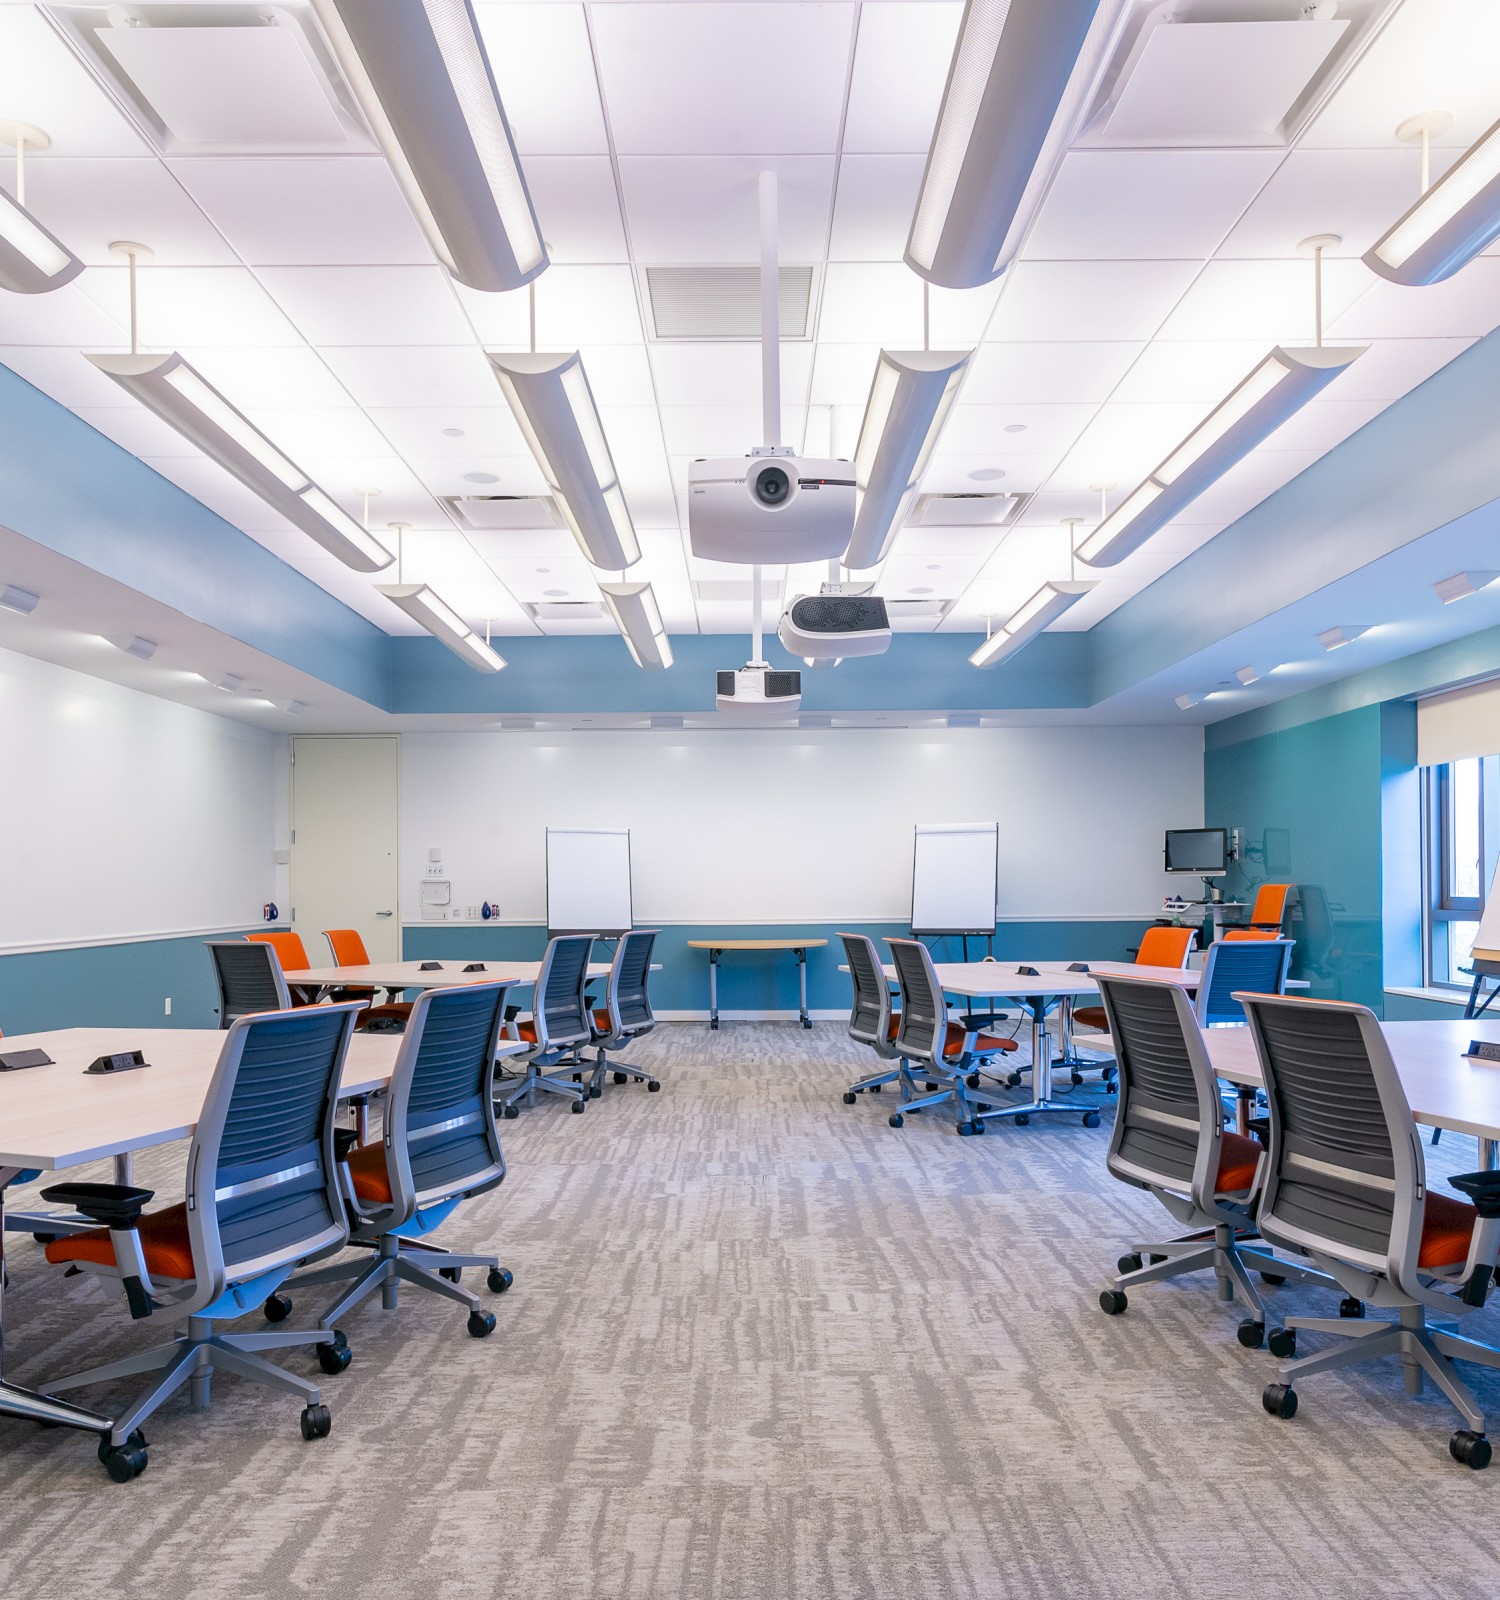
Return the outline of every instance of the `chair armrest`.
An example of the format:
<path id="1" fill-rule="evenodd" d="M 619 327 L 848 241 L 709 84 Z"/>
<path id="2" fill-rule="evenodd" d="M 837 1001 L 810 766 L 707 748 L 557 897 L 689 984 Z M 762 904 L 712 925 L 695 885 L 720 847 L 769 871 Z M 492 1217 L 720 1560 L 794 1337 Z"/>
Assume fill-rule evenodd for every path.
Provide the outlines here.
<path id="1" fill-rule="evenodd" d="M 70 1182 L 51 1186 L 41 1191 L 41 1198 L 55 1204 L 67 1205 L 95 1221 L 114 1230 L 131 1230 L 137 1226 L 143 1208 L 154 1196 L 154 1191 L 130 1186 L 84 1182 Z"/>
<path id="2" fill-rule="evenodd" d="M 1263 1144 L 1268 1144 L 1270 1135 L 1270 1116 L 1266 1115 L 1249 1119 L 1247 1125 L 1249 1133 L 1256 1138 Z"/>
<path id="3" fill-rule="evenodd" d="M 1482 1219 L 1500 1217 L 1500 1170 L 1487 1170 L 1451 1176 L 1448 1180 L 1454 1188 L 1469 1197 Z"/>
<path id="4" fill-rule="evenodd" d="M 1471 1199 L 1479 1215 L 1471 1243 L 1463 1285 L 1459 1297 L 1469 1306 L 1480 1307 L 1484 1305 L 1495 1274 L 1495 1256 L 1500 1243 L 1500 1171 L 1481 1171 L 1449 1177 L 1452 1185 Z"/>
<path id="5" fill-rule="evenodd" d="M 347 1161 L 351 1152 L 360 1142 L 359 1130 L 352 1128 L 335 1128 L 334 1133 L 335 1156 L 337 1161 L 342 1163 Z"/>

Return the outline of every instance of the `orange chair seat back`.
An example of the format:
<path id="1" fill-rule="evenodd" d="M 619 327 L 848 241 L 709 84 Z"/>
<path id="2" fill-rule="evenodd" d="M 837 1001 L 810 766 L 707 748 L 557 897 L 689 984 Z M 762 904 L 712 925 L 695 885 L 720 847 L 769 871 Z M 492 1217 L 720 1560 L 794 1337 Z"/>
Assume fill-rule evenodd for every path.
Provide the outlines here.
<path id="1" fill-rule="evenodd" d="M 300 936 L 293 932 L 264 932 L 247 935 L 248 940 L 270 944 L 275 949 L 284 975 L 309 969 L 311 965 Z"/>
<path id="2" fill-rule="evenodd" d="M 1152 926 L 1145 931 L 1136 958 L 1137 965 L 1173 968 L 1184 968 L 1197 930 L 1184 927 Z"/>
<path id="3" fill-rule="evenodd" d="M 368 955 L 361 934 L 355 929 L 325 930 L 325 936 L 332 952 L 335 965 L 341 966 L 370 964 Z"/>

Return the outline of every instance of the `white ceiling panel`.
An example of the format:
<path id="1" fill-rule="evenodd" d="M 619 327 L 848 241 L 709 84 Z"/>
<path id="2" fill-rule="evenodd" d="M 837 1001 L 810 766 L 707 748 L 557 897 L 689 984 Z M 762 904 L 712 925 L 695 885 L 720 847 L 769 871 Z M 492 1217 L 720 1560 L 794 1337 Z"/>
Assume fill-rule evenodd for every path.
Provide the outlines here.
<path id="1" fill-rule="evenodd" d="M 581 347 L 581 356 L 591 390 L 599 406 L 652 406 L 657 401 L 650 361 L 645 344 L 588 344 Z"/>
<path id="2" fill-rule="evenodd" d="M 329 267 L 277 267 L 261 269 L 258 276 L 310 344 L 323 347 L 364 345 L 374 336 L 387 345 L 472 345 L 475 334 L 452 292 L 447 273 L 437 266 L 345 266 Z"/>
<path id="3" fill-rule="evenodd" d="M 1030 493 L 1040 488 L 1060 466 L 1065 456 L 1061 451 L 1050 454 L 997 450 L 981 455 L 950 453 L 940 446 L 922 480 L 922 488 L 929 493 L 961 493 L 984 492 Z"/>
<path id="4" fill-rule="evenodd" d="M 371 418 L 361 408 L 346 406 L 341 408 L 253 407 L 244 408 L 251 421 L 295 460 L 318 456 L 384 455 L 389 451 L 389 444 Z"/>
<path id="5" fill-rule="evenodd" d="M 27 207 L 77 256 L 91 266 L 116 265 L 108 246 L 122 238 L 149 244 L 161 266 L 238 266 L 235 252 L 172 175 L 155 159 L 38 159 L 28 162 Z"/>
<path id="6" fill-rule="evenodd" d="M 1005 279 L 1001 278 L 989 284 L 966 290 L 951 290 L 933 286 L 928 292 L 928 314 L 931 348 L 973 348 L 984 338 L 996 307 L 1005 290 Z"/>
<path id="7" fill-rule="evenodd" d="M 189 192 L 246 263 L 257 266 L 416 264 L 431 265 L 432 252 L 382 155 L 332 157 L 188 158 L 166 162 L 178 183 Z M 161 253 L 155 234 L 143 232 L 140 237 Z"/>
<path id="8" fill-rule="evenodd" d="M 648 462 L 658 466 L 664 460 L 661 417 L 656 407 L 600 406 L 597 410 L 612 453 L 619 461 Z"/>
<path id="9" fill-rule="evenodd" d="M 595 601 L 599 599 L 598 585 L 592 568 L 574 549 L 575 553 L 543 557 L 487 556 L 488 565 L 518 600 L 532 604 L 550 601 Z"/>
<path id="10" fill-rule="evenodd" d="M 567 562 L 579 556 L 578 548 L 571 533 L 565 529 L 523 529 L 519 530 L 474 530 L 465 532 L 465 538 L 486 562 L 525 558 L 548 564 L 554 559 Z"/>
<path id="11" fill-rule="evenodd" d="M 845 149 L 851 152 L 927 154 L 948 73 L 963 9 L 955 0 L 938 3 L 903 3 L 868 4 L 861 7 L 844 139 Z"/>
<path id="12" fill-rule="evenodd" d="M 962 405 L 1099 403 L 1110 396 L 1147 346 L 1139 341 L 1091 343 L 987 343 L 981 346 L 971 361 L 962 393 Z"/>
<path id="13" fill-rule="evenodd" d="M 0 361 L 28 382 L 61 404 L 72 408 L 135 405 L 133 399 L 113 381 L 71 347 L 13 345 L 0 348 Z"/>
<path id="14" fill-rule="evenodd" d="M 172 349 L 192 345 L 250 346 L 301 345 L 304 341 L 268 291 L 245 268 L 152 266 L 138 269 L 138 312 L 141 345 L 148 349 Z M 92 268 L 77 281 L 81 292 L 127 329 L 129 324 L 129 268 L 125 266 Z"/>
<path id="15" fill-rule="evenodd" d="M 649 351 L 657 399 L 663 406 L 759 406 L 761 391 L 761 350 L 756 343 L 655 343 Z M 781 383 L 784 397 L 800 397 L 807 387 L 813 354 L 812 346 L 805 344 L 784 344 L 781 354 Z M 863 375 L 866 392 L 874 365 L 872 355 Z M 819 347 L 820 360 L 830 347 Z"/>
<path id="16" fill-rule="evenodd" d="M 920 348 L 922 339 L 922 280 L 902 264 L 831 263 L 825 272 L 817 334 L 820 342 L 845 343 L 877 343 L 888 348 Z"/>
<path id="17" fill-rule="evenodd" d="M 615 146 L 620 155 L 831 153 L 837 149 L 855 7 L 851 4 L 803 4 L 788 12 L 738 0 L 719 0 L 715 3 L 639 4 L 597 7 L 591 17 L 601 80 Z"/>
<path id="18" fill-rule="evenodd" d="M 810 394 L 811 403 L 816 406 L 856 407 L 861 415 L 867 401 L 881 347 L 878 343 L 839 344 L 820 341 L 816 348 Z M 856 432 L 861 418 L 857 415 L 852 421 Z M 846 442 L 852 449 L 853 439 L 839 441 L 841 447 Z"/>
<path id="19" fill-rule="evenodd" d="M 763 443 L 760 406 L 662 406 L 661 416 L 668 454 L 673 456 L 702 457 L 744 457 Z M 800 439 L 804 418 L 804 408 L 785 404 L 782 409 L 782 431 L 784 440 Z"/>
<path id="20" fill-rule="evenodd" d="M 1368 292 L 1344 314 L 1330 317 L 1330 330 L 1337 338 L 1361 341 L 1371 338 L 1442 337 L 1482 337 L 1500 324 L 1500 259 L 1485 257 L 1474 261 L 1446 281 L 1424 288 L 1408 288 L 1371 277 Z"/>
<path id="21" fill-rule="evenodd" d="M 885 155 L 853 156 L 846 154 L 839 165 L 829 257 L 835 261 L 885 261 L 902 259 L 926 162 L 923 155 Z"/>
<path id="22" fill-rule="evenodd" d="M 997 458 L 1013 453 L 1038 454 L 1062 454 L 1071 447 L 1090 423 L 1097 408 L 1089 404 L 989 406 L 969 403 L 955 408 L 943 431 L 940 448 L 945 455 L 993 453 Z"/>
<path id="23" fill-rule="evenodd" d="M 456 407 L 438 408 L 370 408 L 368 417 L 381 438 L 381 449 L 392 448 L 407 459 L 526 456 L 528 447 L 510 409 L 500 397 L 497 386 L 496 404 L 483 408 Z"/>
<path id="24" fill-rule="evenodd" d="M 1119 457 L 1137 463 L 1129 475 L 1139 480 L 1165 457 L 1206 417 L 1209 407 L 1196 403 L 1145 405 L 1129 405 L 1112 401 L 1103 407 L 1076 440 L 1076 449 L 1080 454 Z"/>
<path id="25" fill-rule="evenodd" d="M 624 263 L 629 257 L 612 166 L 607 156 L 551 156 L 527 158 L 524 173 L 551 261 L 559 263 Z"/>
<path id="26" fill-rule="evenodd" d="M 75 408 L 76 415 L 124 449 L 142 458 L 181 455 L 202 455 L 196 446 L 145 406 L 132 401 L 127 404 L 102 408 L 86 407 Z M 122 399 L 129 399 L 122 391 L 117 391 Z"/>
<path id="27" fill-rule="evenodd" d="M 0 345 L 29 346 L 62 346 L 72 351 L 128 348 L 128 315 L 121 321 L 83 292 L 83 278 L 42 295 L 23 295 L 0 292 Z"/>
<path id="28" fill-rule="evenodd" d="M 544 474 L 529 453 L 515 456 L 421 457 L 408 455 L 405 462 L 427 491 L 434 496 L 477 495 L 529 496 L 550 493 Z"/>
<path id="29" fill-rule="evenodd" d="M 587 24 L 582 4 L 494 4 L 481 2 L 474 9 L 508 120 L 521 155 L 605 154 L 608 144 Z"/>
<path id="30" fill-rule="evenodd" d="M 226 349 L 185 346 L 181 353 L 205 378 L 242 409 L 284 406 L 292 402 L 305 407 L 345 407 L 353 403 L 353 398 L 317 353 L 301 346 L 247 347 Z"/>
<path id="31" fill-rule="evenodd" d="M 1393 400 L 1407 393 L 1461 354 L 1474 342 L 1469 338 L 1390 338 L 1376 340 L 1356 362 L 1344 371 L 1328 393 L 1339 399 L 1374 399 Z"/>
<path id="32" fill-rule="evenodd" d="M 1224 399 L 1266 356 L 1268 348 L 1266 341 L 1158 341 L 1148 344 L 1110 397 L 1113 402 L 1133 405 L 1184 403 L 1213 405 Z"/>
<path id="33" fill-rule="evenodd" d="M 547 350 L 574 350 L 585 344 L 642 344 L 644 336 L 631 268 L 622 265 L 558 266 L 550 267 L 535 284 L 538 349 Z M 525 301 L 524 293 L 493 298 Z"/>
<path id="34" fill-rule="evenodd" d="M 477 346 L 397 346 L 383 347 L 332 347 L 323 355 L 330 369 L 359 405 L 370 407 L 489 407 L 499 392 L 491 365 Z"/>
<path id="35" fill-rule="evenodd" d="M 1314 262 L 1295 258 L 1288 260 L 1241 261 L 1219 260 L 1208 263 L 1161 328 L 1160 337 L 1171 340 L 1263 340 L 1270 344 L 1311 345 L 1314 339 Z M 1360 261 L 1342 256 L 1323 262 L 1323 301 L 1325 330 L 1372 285 L 1373 277 Z"/>
<path id="36" fill-rule="evenodd" d="M 1269 450 L 1330 450 L 1364 426 L 1383 410 L 1388 402 L 1380 400 L 1356 400 L 1319 398 L 1304 406 L 1266 440 L 1265 448 Z"/>
<path id="37" fill-rule="evenodd" d="M 1281 152 L 1263 150 L 1074 151 L 1065 158 L 1024 249 L 1027 260 L 1201 259 L 1213 254 L 1275 169 Z"/>
<path id="38" fill-rule="evenodd" d="M 908 551 L 903 541 L 884 564 L 879 585 L 880 594 L 891 600 L 936 598 L 945 600 L 956 598 L 970 583 L 989 559 L 990 550 L 977 548 L 967 552 Z"/>
<path id="39" fill-rule="evenodd" d="M 40 127 L 52 138 L 51 150 L 37 161 L 67 157 L 149 156 L 150 148 L 45 20 L 37 5 L 0 4 L 0 100 L 5 116 Z"/>
<path id="40" fill-rule="evenodd" d="M 1006 287 L 986 338 L 994 342 L 1142 340 L 1151 338 L 1200 270 L 1197 263 L 1157 260 L 1105 262 L 1019 262 L 1006 273 Z"/>
<path id="41" fill-rule="evenodd" d="M 620 179 L 635 258 L 653 264 L 755 263 L 759 258 L 758 179 L 764 169 L 778 173 L 779 254 L 783 262 L 817 262 L 825 255 L 832 207 L 835 159 L 831 156 L 787 156 L 751 158 L 693 157 L 622 157 Z"/>
<path id="42" fill-rule="evenodd" d="M 289 543 L 280 545 L 278 552 L 312 542 L 218 464 L 198 453 L 182 454 L 180 439 L 172 455 L 143 457 L 145 463 L 237 528 L 275 534 Z"/>

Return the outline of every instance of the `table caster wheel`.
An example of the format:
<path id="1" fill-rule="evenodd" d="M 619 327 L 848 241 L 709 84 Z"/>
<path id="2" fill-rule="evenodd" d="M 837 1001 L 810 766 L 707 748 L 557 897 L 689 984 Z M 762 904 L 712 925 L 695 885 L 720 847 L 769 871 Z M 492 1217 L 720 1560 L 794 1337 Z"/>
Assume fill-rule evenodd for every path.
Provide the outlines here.
<path id="1" fill-rule="evenodd" d="M 447 1267 L 438 1269 L 438 1276 L 452 1283 L 457 1284 L 461 1282 L 462 1272 L 460 1268 Z"/>
<path id="2" fill-rule="evenodd" d="M 870 1086 L 869 1092 L 876 1094 L 880 1094 L 883 1089 L 883 1085 L 879 1084 L 875 1084 Z"/>
<path id="3" fill-rule="evenodd" d="M 1294 1358 L 1296 1353 L 1296 1330 L 1284 1327 L 1273 1330 L 1267 1338 L 1266 1345 L 1270 1354 L 1278 1360 L 1289 1360 Z"/>
<path id="4" fill-rule="evenodd" d="M 612 1079 L 615 1084 L 622 1085 L 628 1081 L 628 1074 L 620 1071 L 616 1071 L 612 1073 Z"/>
<path id="5" fill-rule="evenodd" d="M 1237 1340 L 1246 1349 L 1260 1349 L 1265 1341 L 1265 1327 L 1262 1321 L 1254 1319 L 1245 1319 L 1240 1322 L 1237 1329 Z"/>
<path id="6" fill-rule="evenodd" d="M 59 1236 L 55 1234 L 47 1232 L 33 1232 L 32 1237 L 38 1244 L 44 1246 L 56 1240 Z"/>
<path id="7" fill-rule="evenodd" d="M 1117 1259 L 1117 1269 L 1121 1275 L 1126 1275 L 1140 1270 L 1143 1264 L 1141 1256 L 1133 1251 L 1123 1255 Z"/>
<path id="8" fill-rule="evenodd" d="M 276 1324 L 290 1317 L 293 1307 L 292 1299 L 284 1295 L 274 1293 L 264 1302 L 263 1312 L 266 1319 Z"/>
<path id="9" fill-rule="evenodd" d="M 322 1371 L 329 1375 L 336 1375 L 347 1369 L 352 1360 L 352 1352 L 344 1335 L 338 1331 L 332 1343 L 320 1344 L 317 1348 L 317 1358 Z"/>
<path id="10" fill-rule="evenodd" d="M 1100 1126 L 1100 1117 L 1098 1111 L 1091 1111 L 1084 1113 L 1082 1119 L 1082 1125 L 1086 1128 L 1092 1129 Z"/>
<path id="11" fill-rule="evenodd" d="M 1343 1318 L 1362 1318 L 1365 1313 L 1364 1303 L 1358 1298 L 1351 1296 L 1346 1296 L 1341 1301 L 1339 1307 L 1339 1315 Z"/>
<path id="12" fill-rule="evenodd" d="M 487 1286 L 492 1293 L 498 1294 L 506 1292 L 512 1285 L 514 1280 L 513 1274 L 509 1269 L 498 1267 L 493 1267 L 488 1270 L 487 1281 Z"/>
<path id="13" fill-rule="evenodd" d="M 326 1406 L 319 1404 L 310 1404 L 304 1408 L 300 1418 L 300 1426 L 304 1439 L 309 1441 L 327 1437 L 331 1430 L 331 1414 Z"/>
<path id="14" fill-rule="evenodd" d="M 1016 1126 L 1029 1126 L 1030 1118 L 1029 1114 L 1022 1113 L 1015 1116 L 1012 1120 Z"/>
<path id="15" fill-rule="evenodd" d="M 904 1117 L 900 1112 L 890 1114 L 888 1121 L 889 1125 L 894 1128 L 901 1128 L 904 1124 Z"/>
<path id="16" fill-rule="evenodd" d="M 98 1445 L 98 1457 L 112 1480 L 118 1483 L 129 1482 L 147 1469 L 148 1457 L 144 1440 L 137 1431 L 132 1433 L 124 1446 L 113 1446 L 105 1439 Z"/>
<path id="17" fill-rule="evenodd" d="M 477 1339 L 485 1338 L 492 1332 L 496 1325 L 496 1319 L 493 1313 L 480 1310 L 476 1310 L 470 1313 L 467 1323 L 467 1329 L 470 1335 Z"/>
<path id="18" fill-rule="evenodd" d="M 847 1105 L 852 1105 L 856 1103 L 857 1097 L 855 1091 L 846 1091 L 842 1097 L 843 1103 Z"/>
<path id="19" fill-rule="evenodd" d="M 1128 1307 L 1128 1297 L 1124 1291 L 1108 1289 L 1101 1292 L 1099 1296 L 1099 1303 L 1102 1310 L 1107 1314 L 1112 1316 L 1122 1314 Z"/>
<path id="20" fill-rule="evenodd" d="M 929 1093 L 934 1093 L 938 1091 L 939 1085 L 931 1081 L 927 1081 L 923 1083 L 925 1091 Z"/>
<path id="21" fill-rule="evenodd" d="M 1286 1281 L 1286 1276 L 1272 1272 L 1263 1271 L 1258 1274 L 1262 1281 L 1269 1285 L 1276 1286 L 1283 1285 Z"/>
<path id="22" fill-rule="evenodd" d="M 978 1090 L 980 1083 L 980 1077 L 979 1073 L 975 1072 L 966 1076 L 964 1081 L 967 1087 L 972 1090 Z"/>
<path id="23" fill-rule="evenodd" d="M 648 1081 L 646 1086 L 649 1093 L 656 1093 L 660 1091 L 661 1085 L 658 1080 L 652 1079 Z"/>
<path id="24" fill-rule="evenodd" d="M 569 1110 L 574 1114 L 580 1114 L 584 1112 L 586 1108 L 586 1100 L 582 1098 L 573 1099 Z"/>
<path id="25" fill-rule="evenodd" d="M 1273 1383 L 1266 1386 L 1262 1393 L 1262 1403 L 1264 1408 L 1270 1415 L 1285 1419 L 1289 1419 L 1296 1415 L 1298 1404 L 1297 1395 L 1289 1384 Z"/>
<path id="26" fill-rule="evenodd" d="M 1449 1449 L 1453 1459 L 1475 1470 L 1482 1470 L 1490 1464 L 1492 1453 L 1490 1443 L 1484 1435 L 1467 1430 L 1458 1430 L 1450 1436 Z"/>
<path id="27" fill-rule="evenodd" d="M 1075 1086 L 1081 1085 L 1084 1080 L 1083 1074 L 1076 1068 L 1070 1069 L 1070 1082 Z"/>
<path id="28" fill-rule="evenodd" d="M 1018 1087 L 1022 1081 L 1022 1073 L 1018 1071 L 1013 1071 L 1006 1077 L 1005 1082 L 1006 1087 L 1011 1088 Z"/>

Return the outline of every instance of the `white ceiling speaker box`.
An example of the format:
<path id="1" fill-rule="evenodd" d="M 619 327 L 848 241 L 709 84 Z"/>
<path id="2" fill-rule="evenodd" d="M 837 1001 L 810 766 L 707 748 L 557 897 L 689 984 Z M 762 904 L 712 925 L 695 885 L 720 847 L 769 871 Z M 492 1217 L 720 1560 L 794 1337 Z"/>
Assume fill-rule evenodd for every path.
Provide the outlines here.
<path id="1" fill-rule="evenodd" d="M 768 564 L 834 559 L 845 554 L 855 522 L 855 479 L 851 462 L 825 458 L 798 458 L 785 451 L 737 458 L 700 460 L 690 463 L 688 509 L 692 553 L 702 558 L 731 563 Z"/>
<path id="2" fill-rule="evenodd" d="M 777 631 L 781 644 L 792 654 L 814 661 L 876 655 L 890 648 L 892 634 L 884 598 L 864 592 L 850 593 L 844 585 L 825 585 L 818 596 L 797 596 L 783 614 Z"/>

